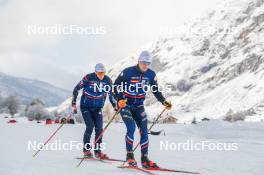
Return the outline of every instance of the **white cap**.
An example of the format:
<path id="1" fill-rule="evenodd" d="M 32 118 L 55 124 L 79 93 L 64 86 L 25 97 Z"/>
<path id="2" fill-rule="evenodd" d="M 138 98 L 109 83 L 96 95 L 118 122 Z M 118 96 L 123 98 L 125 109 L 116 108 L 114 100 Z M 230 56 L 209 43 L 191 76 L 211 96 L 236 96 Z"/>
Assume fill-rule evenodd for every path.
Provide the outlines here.
<path id="1" fill-rule="evenodd" d="M 142 51 L 139 57 L 138 61 L 141 62 L 146 62 L 151 63 L 152 59 L 151 54 L 147 51 Z"/>
<path id="2" fill-rule="evenodd" d="M 106 72 L 105 66 L 101 63 L 97 63 L 99 64 L 96 64 L 95 68 L 95 72 Z"/>

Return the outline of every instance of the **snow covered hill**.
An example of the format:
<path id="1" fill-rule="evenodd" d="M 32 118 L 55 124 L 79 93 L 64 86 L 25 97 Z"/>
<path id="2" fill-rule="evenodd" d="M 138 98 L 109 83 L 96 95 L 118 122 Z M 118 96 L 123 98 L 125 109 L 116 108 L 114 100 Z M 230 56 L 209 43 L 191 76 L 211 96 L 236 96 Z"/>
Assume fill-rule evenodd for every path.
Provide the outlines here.
<path id="1" fill-rule="evenodd" d="M 159 84 L 164 85 L 169 85 L 172 91 L 166 91 L 165 96 L 174 103 L 174 109 L 168 114 L 179 119 L 178 122 L 190 122 L 194 117 L 199 120 L 203 118 L 223 118 L 229 115 L 238 116 L 243 118 L 247 121 L 260 121 L 264 119 L 264 27 L 264 0 L 226 0 L 221 2 L 217 7 L 209 11 L 202 17 L 193 21 L 186 22 L 186 24 L 178 27 L 176 34 L 172 36 L 164 36 L 152 43 L 138 50 L 138 52 L 122 60 L 116 64 L 110 69 L 109 74 L 114 80 L 123 69 L 136 64 L 138 55 L 141 51 L 147 49 L 154 55 L 152 67 L 157 73 Z M 147 109 L 150 118 L 156 117 L 163 107 L 154 99 L 152 94 L 146 101 Z M 51 109 L 61 112 L 64 111 L 69 111 L 71 98 L 67 100 L 56 108 Z M 106 107 L 109 112 L 110 107 L 107 103 Z"/>
<path id="2" fill-rule="evenodd" d="M 41 81 L 15 77 L 7 75 L 3 73 L 0 73 L 0 95 L 4 97 L 6 97 L 10 95 L 15 95 L 19 97 L 23 103 L 28 103 L 32 101 L 33 99 L 38 98 L 42 100 L 48 106 L 52 106 L 57 105 L 64 101 L 67 97 L 71 95 L 69 91 L 55 87 L 54 86 L 47 83 Z"/>
<path id="3" fill-rule="evenodd" d="M 218 6 L 199 19 L 189 22 L 177 29 L 177 34 L 169 37 L 162 37 L 146 47 L 142 48 L 136 53 L 122 60 L 113 67 L 110 72 L 113 79 L 126 67 L 136 64 L 139 52 L 145 49 L 149 50 L 154 56 L 152 67 L 158 74 L 159 83 L 171 85 L 172 91 L 166 92 L 166 96 L 173 102 L 174 108 L 171 114 L 183 121 L 189 121 L 194 117 L 200 119 L 205 117 L 210 118 L 220 118 L 225 116 L 229 112 L 236 114 L 246 115 L 247 120 L 261 121 L 264 117 L 264 112 L 263 108 L 264 98 L 264 0 L 226 0 L 221 2 Z M 148 110 L 151 116 L 156 115 L 161 109 L 160 105 L 156 103 L 153 97 L 145 102 L 149 106 Z"/>
<path id="4" fill-rule="evenodd" d="M 231 123 L 220 121 L 212 121 L 194 125 L 186 125 L 180 124 L 174 125 L 157 125 L 153 130 L 162 128 L 166 131 L 166 136 L 150 136 L 150 157 L 162 166 L 180 170 L 199 171 L 204 175 L 263 175 L 262 167 L 264 162 L 263 137 L 264 127 L 263 122 L 255 123 L 237 122 L 239 123 Z M 7 119 L 0 118 L 0 126 L 1 130 L 0 135 L 1 140 L 0 159 L 0 174 L 3 175 L 67 175 L 105 175 L 109 174 L 122 175 L 145 175 L 131 170 L 122 170 L 115 167 L 121 163 L 114 163 L 110 164 L 90 161 L 85 161 L 81 167 L 77 169 L 75 167 L 78 162 L 75 158 L 81 156 L 81 151 L 75 149 L 71 150 L 44 150 L 39 153 L 38 157 L 32 159 L 33 150 L 29 151 L 28 146 L 29 141 L 39 143 L 43 143 L 45 139 L 57 129 L 58 125 L 50 125 L 38 124 L 35 122 L 19 122 L 16 124 L 7 124 Z M 125 159 L 124 137 L 125 133 L 125 128 L 123 124 L 113 123 L 105 134 L 104 139 L 106 146 L 106 153 L 114 158 Z M 238 151 L 215 151 L 207 149 L 203 151 L 192 151 L 172 149 L 166 150 L 160 148 L 160 143 L 168 141 L 174 148 L 173 143 L 186 143 L 189 139 L 196 143 L 207 141 L 211 143 L 236 143 L 238 147 Z M 81 143 L 85 126 L 81 124 L 75 125 L 64 125 L 57 135 L 52 139 L 50 143 L 67 143 L 74 141 Z M 179 173 L 157 173 L 158 175 L 182 175 Z M 136 159 L 140 160 L 140 150 L 136 151 Z M 53 149 L 57 147 L 53 145 Z"/>

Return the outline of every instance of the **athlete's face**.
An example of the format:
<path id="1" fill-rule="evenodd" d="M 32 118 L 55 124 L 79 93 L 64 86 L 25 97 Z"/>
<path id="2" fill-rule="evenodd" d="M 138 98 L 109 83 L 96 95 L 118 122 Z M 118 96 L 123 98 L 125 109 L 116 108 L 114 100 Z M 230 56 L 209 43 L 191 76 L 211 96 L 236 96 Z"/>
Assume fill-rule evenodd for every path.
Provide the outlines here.
<path id="1" fill-rule="evenodd" d="M 98 79 L 103 80 L 105 75 L 105 72 L 95 72 L 95 73 L 98 78 Z"/>
<path id="2" fill-rule="evenodd" d="M 139 67 L 142 72 L 146 72 L 149 68 L 150 64 L 149 62 L 140 62 L 142 61 L 138 62 Z"/>

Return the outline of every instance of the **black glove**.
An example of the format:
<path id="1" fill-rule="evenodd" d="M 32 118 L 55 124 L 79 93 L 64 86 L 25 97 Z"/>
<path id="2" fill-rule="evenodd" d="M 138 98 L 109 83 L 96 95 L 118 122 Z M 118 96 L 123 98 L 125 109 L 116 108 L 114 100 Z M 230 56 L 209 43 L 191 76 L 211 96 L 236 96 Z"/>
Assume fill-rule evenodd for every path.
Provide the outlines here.
<path id="1" fill-rule="evenodd" d="M 163 104 L 166 108 L 166 109 L 170 110 L 172 107 L 172 103 L 169 101 L 164 101 Z"/>
<path id="2" fill-rule="evenodd" d="M 77 107 L 76 102 L 73 101 L 72 104 L 73 113 L 76 114 L 77 114 L 78 110 L 77 112 Z"/>
<path id="3" fill-rule="evenodd" d="M 114 111 L 117 112 L 118 111 L 118 107 L 114 107 Z"/>

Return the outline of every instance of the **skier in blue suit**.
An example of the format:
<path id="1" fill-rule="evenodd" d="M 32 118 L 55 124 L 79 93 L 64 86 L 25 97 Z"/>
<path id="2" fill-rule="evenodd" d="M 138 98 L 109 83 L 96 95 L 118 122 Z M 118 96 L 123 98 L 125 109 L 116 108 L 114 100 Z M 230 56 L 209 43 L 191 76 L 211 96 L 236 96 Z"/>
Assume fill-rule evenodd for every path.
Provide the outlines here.
<path id="1" fill-rule="evenodd" d="M 80 105 L 81 112 L 86 125 L 86 128 L 83 139 L 84 146 L 83 151 L 85 157 L 92 157 L 91 149 L 92 144 L 90 142 L 91 135 L 95 127 L 95 138 L 97 138 L 102 131 L 103 125 L 103 120 L 102 109 L 104 105 L 106 98 L 107 94 L 109 95 L 109 99 L 111 103 L 114 108 L 116 107 L 116 103 L 112 93 L 112 89 L 104 88 L 107 86 L 112 87 L 112 80 L 105 74 L 106 70 L 103 64 L 99 63 L 95 67 L 95 72 L 86 75 L 77 85 L 74 89 L 73 93 L 72 106 L 75 113 L 77 112 L 76 102 L 79 90 L 83 89 Z M 104 159 L 109 157 L 101 151 L 100 145 L 102 142 L 102 136 L 96 144 L 94 152 L 95 153 L 95 157 Z"/>
<path id="2" fill-rule="evenodd" d="M 169 101 L 166 101 L 163 95 L 159 90 L 156 75 L 154 71 L 149 68 L 151 61 L 151 54 L 147 51 L 143 51 L 140 55 L 138 60 L 138 64 L 134 66 L 124 69 L 121 73 L 116 80 L 114 84 L 115 86 L 114 91 L 115 97 L 118 102 L 118 107 L 122 108 L 120 113 L 125 124 L 127 129 L 126 137 L 125 137 L 127 156 L 127 161 L 130 166 L 137 166 L 137 162 L 135 160 L 133 152 L 134 133 L 137 125 L 140 131 L 140 135 L 141 155 L 141 163 L 143 168 L 158 168 L 158 165 L 148 159 L 148 151 L 149 139 L 148 141 L 147 115 L 144 108 L 144 102 L 146 94 L 147 88 L 151 87 L 152 92 L 158 101 L 162 103 L 167 109 L 171 109 L 172 105 Z"/>

